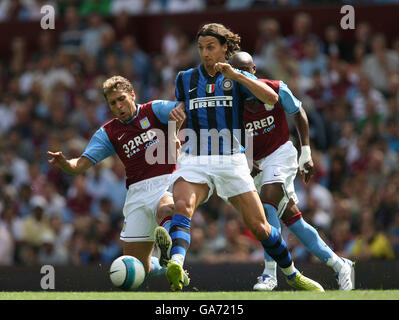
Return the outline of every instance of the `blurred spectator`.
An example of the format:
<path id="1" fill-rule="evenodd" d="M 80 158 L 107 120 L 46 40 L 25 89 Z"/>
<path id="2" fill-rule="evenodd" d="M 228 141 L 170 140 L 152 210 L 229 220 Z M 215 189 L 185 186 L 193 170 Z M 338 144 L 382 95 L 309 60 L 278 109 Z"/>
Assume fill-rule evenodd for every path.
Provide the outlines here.
<path id="1" fill-rule="evenodd" d="M 348 46 L 340 37 L 340 31 L 336 25 L 328 25 L 324 31 L 324 41 L 323 48 L 322 52 L 328 56 L 332 57 L 346 61 L 349 61 L 350 57 Z"/>
<path id="2" fill-rule="evenodd" d="M 77 8 L 73 6 L 70 6 L 66 8 L 64 21 L 65 25 L 60 35 L 60 47 L 65 49 L 72 54 L 78 54 L 80 47 L 84 28 L 79 16 Z"/>
<path id="3" fill-rule="evenodd" d="M 386 39 L 383 34 L 377 34 L 373 36 L 371 44 L 372 48 L 372 53 L 365 58 L 364 63 L 364 71 L 367 76 L 374 87 L 382 92 L 386 94 L 389 92 L 389 78 L 391 74 L 399 72 L 399 54 L 396 52 L 387 48 Z"/>
<path id="4" fill-rule="evenodd" d="M 187 261 L 194 262 L 203 261 L 207 252 L 205 245 L 204 245 L 206 241 L 205 234 L 202 228 L 197 227 L 191 229 L 191 236 L 190 249 L 187 253 L 186 257 Z"/>
<path id="5" fill-rule="evenodd" d="M 339 256 L 349 258 L 351 255 L 352 248 L 355 240 L 354 238 L 355 236 L 351 233 L 350 226 L 350 221 L 343 219 L 335 219 L 331 227 L 331 231 L 332 248 L 335 253 Z"/>
<path id="6" fill-rule="evenodd" d="M 266 74 L 270 74 L 272 69 L 276 65 L 278 57 L 277 58 L 278 53 L 276 51 L 285 46 L 285 40 L 282 36 L 280 32 L 280 27 L 279 23 L 276 19 L 267 17 L 260 20 L 258 26 L 259 34 L 256 43 L 254 59 L 254 63 L 257 67 L 257 71 L 265 72 Z"/>
<path id="7" fill-rule="evenodd" d="M 116 38 L 115 31 L 111 28 L 103 29 L 101 41 L 101 46 L 98 52 L 97 59 L 97 66 L 101 72 L 107 75 L 111 76 L 120 72 L 120 66 L 118 62 L 121 56 L 121 47 L 119 43 L 116 43 Z"/>
<path id="8" fill-rule="evenodd" d="M 352 113 L 355 119 L 358 121 L 368 116 L 367 104 L 372 105 L 375 113 L 385 116 L 387 112 L 387 107 L 385 99 L 383 95 L 376 89 L 372 85 L 369 79 L 364 75 L 360 75 L 359 81 L 355 92 L 351 101 L 352 107 Z M 369 110 L 369 112 L 373 110 Z"/>
<path id="9" fill-rule="evenodd" d="M 376 228 L 371 218 L 371 213 L 368 211 L 364 211 L 363 215 L 369 215 L 369 217 L 365 217 L 362 221 L 361 228 L 361 234 L 356 237 L 351 254 L 353 258 L 357 260 L 374 259 L 392 259 L 396 256 L 387 237 L 382 233 L 376 230 Z"/>
<path id="10" fill-rule="evenodd" d="M 45 213 L 47 202 L 44 197 L 40 196 L 34 196 L 31 200 L 32 214 L 27 216 L 21 220 L 21 224 L 22 232 L 21 236 L 22 236 L 21 240 L 25 243 L 32 246 L 36 247 L 41 244 L 41 235 L 50 229 L 47 218 Z"/>
<path id="11" fill-rule="evenodd" d="M 317 45 L 317 49 L 311 47 L 310 49 L 317 52 L 319 51 L 319 39 L 312 31 L 312 19 L 310 15 L 304 12 L 300 12 L 294 16 L 293 23 L 293 33 L 287 37 L 287 42 L 290 53 L 295 59 L 300 60 L 304 59 L 305 53 L 305 43 Z"/>
<path id="12" fill-rule="evenodd" d="M 105 23 L 102 16 L 96 12 L 91 12 L 87 18 L 88 22 L 88 26 L 82 32 L 81 43 L 80 48 L 87 54 L 91 56 L 96 56 L 101 46 L 102 36 L 105 29 L 111 28 L 109 24 Z"/>
<path id="13" fill-rule="evenodd" d="M 314 39 L 309 39 L 302 43 L 303 47 L 302 58 L 299 67 L 301 75 L 306 78 L 311 78 L 314 72 L 320 72 L 323 76 L 327 71 L 327 59 L 326 55 L 320 52 L 318 42 Z"/>
<path id="14" fill-rule="evenodd" d="M 46 180 L 43 185 L 42 187 L 42 191 L 41 195 L 46 199 L 47 203 L 47 208 L 46 212 L 49 218 L 56 217 L 62 218 L 65 214 L 66 206 L 66 200 L 58 191 L 55 185 L 50 181 Z"/>
<path id="15" fill-rule="evenodd" d="M 126 187 L 125 173 L 123 163 L 117 158 L 112 165 L 112 171 L 115 175 L 115 179 L 109 187 L 108 194 L 107 196 L 112 200 L 113 210 L 122 212 L 121 211 L 123 207 L 127 190 Z"/>
<path id="16" fill-rule="evenodd" d="M 357 42 L 353 48 L 353 56 L 350 60 L 349 64 L 347 65 L 348 71 L 348 77 L 352 84 L 353 83 L 357 83 L 362 72 L 363 68 L 363 62 L 366 55 L 366 48 L 364 44 L 360 42 Z"/>
<path id="17" fill-rule="evenodd" d="M 87 178 L 83 175 L 75 177 L 73 185 L 69 190 L 68 193 L 67 207 L 71 216 L 71 218 L 81 216 L 90 215 L 90 210 L 93 199 L 93 197 L 88 193 L 87 188 Z"/>
<path id="18" fill-rule="evenodd" d="M 152 71 L 149 57 L 140 49 L 134 36 L 130 35 L 122 39 L 122 44 L 121 59 L 129 62 L 129 65 L 134 76 L 133 81 L 134 81 L 133 85 L 137 83 L 141 93 L 140 100 L 147 101 L 149 94 L 148 92 L 149 78 Z M 137 85 L 133 87 L 137 88 Z"/>
<path id="19" fill-rule="evenodd" d="M 29 177 L 29 167 L 28 162 L 24 159 L 17 156 L 15 152 L 11 149 L 4 150 L 1 158 L 2 160 L 1 162 L 8 171 L 11 176 L 12 184 L 15 188 L 19 188 L 23 184 L 27 184 L 30 182 Z"/>
<path id="20" fill-rule="evenodd" d="M 95 166 L 86 173 L 87 179 L 87 185 L 86 189 L 89 194 L 93 197 L 93 200 L 97 206 L 101 198 L 108 197 L 109 191 L 109 186 L 113 183 L 115 179 L 114 175 L 110 169 L 105 167 L 103 163 L 98 163 L 100 164 Z"/>
<path id="21" fill-rule="evenodd" d="M 351 57 L 354 58 L 355 51 L 354 47 L 360 45 L 362 45 L 365 49 L 365 53 L 368 54 L 371 52 L 371 43 L 370 45 L 371 36 L 373 32 L 371 25 L 367 22 L 363 21 L 360 21 L 360 22 L 356 24 L 356 27 L 354 31 L 354 38 L 350 45 Z"/>
<path id="22" fill-rule="evenodd" d="M 57 246 L 55 242 L 55 238 L 54 234 L 50 231 L 46 231 L 41 235 L 40 240 L 40 247 L 38 251 L 38 258 L 37 256 L 38 261 L 42 266 L 47 264 L 52 265 L 62 265 L 67 263 L 68 256 L 65 247 L 61 246 Z"/>

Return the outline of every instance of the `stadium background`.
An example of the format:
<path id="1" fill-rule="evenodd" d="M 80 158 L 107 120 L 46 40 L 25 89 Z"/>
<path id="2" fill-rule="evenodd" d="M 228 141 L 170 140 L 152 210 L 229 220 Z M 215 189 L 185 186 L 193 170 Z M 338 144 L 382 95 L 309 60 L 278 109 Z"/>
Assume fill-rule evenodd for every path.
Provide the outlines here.
<path id="1" fill-rule="evenodd" d="M 121 210 L 126 192 L 123 167 L 117 158 L 108 159 L 81 176 L 72 177 L 48 165 L 46 151 L 62 150 L 68 158 L 79 156 L 95 130 L 111 117 L 101 92 L 102 80 L 117 73 L 133 81 L 138 103 L 154 99 L 174 99 L 174 79 L 177 71 L 197 65 L 199 61 L 194 40 L 195 33 L 200 25 L 207 22 L 222 22 L 242 37 L 242 49 L 254 55 L 258 76 L 284 80 L 298 98 L 302 100 L 308 114 L 316 173 L 310 184 L 304 185 L 298 177 L 296 184 L 300 207 L 306 220 L 314 225 L 337 254 L 356 260 L 371 278 L 364 286 L 399 288 L 399 280 L 392 281 L 399 256 L 399 35 L 396 21 L 399 11 L 398 1 L 309 1 L 159 0 L 13 1 L 1 0 L 0 5 L 0 171 L 0 264 L 2 288 L 24 289 L 21 275 L 40 278 L 40 265 L 51 264 L 69 272 L 70 277 L 86 274 L 88 280 L 94 269 L 103 275 L 107 265 L 121 253 L 119 234 L 123 220 Z M 223 274 L 223 264 L 240 275 L 249 270 L 242 278 L 249 289 L 262 269 L 263 250 L 244 225 L 237 212 L 214 195 L 209 202 L 198 209 L 192 221 L 192 242 L 187 257 L 187 267 L 199 272 L 213 266 Z M 305 274 L 316 275 L 324 267 L 283 227 L 284 235 L 297 265 L 303 265 Z M 349 3 L 355 7 L 355 30 L 340 29 L 340 7 Z M 42 30 L 40 7 L 49 3 L 56 9 L 55 30 Z M 290 120 L 292 138 L 297 143 L 295 128 Z M 334 286 L 332 276 L 320 282 Z M 212 283 L 212 279 L 199 278 L 197 282 Z"/>

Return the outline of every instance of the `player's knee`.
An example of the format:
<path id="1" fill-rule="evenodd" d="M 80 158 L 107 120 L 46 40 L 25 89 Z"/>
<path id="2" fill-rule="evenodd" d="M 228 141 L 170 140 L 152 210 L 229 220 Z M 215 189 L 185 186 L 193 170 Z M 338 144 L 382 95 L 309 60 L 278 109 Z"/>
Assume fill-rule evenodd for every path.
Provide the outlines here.
<path id="1" fill-rule="evenodd" d="M 251 226 L 251 231 L 258 240 L 264 240 L 268 238 L 271 232 L 271 226 L 267 222 L 265 223 L 261 223 L 255 224 Z"/>
<path id="2" fill-rule="evenodd" d="M 193 214 L 193 210 L 192 206 L 189 201 L 182 199 L 176 201 L 174 207 L 174 213 L 176 214 L 180 214 L 191 218 L 192 214 Z"/>
<path id="3" fill-rule="evenodd" d="M 281 219 L 284 221 L 282 222 L 288 221 L 294 217 L 301 213 L 299 209 L 296 205 L 294 201 L 291 199 L 290 199 L 283 213 Z"/>
<path id="4" fill-rule="evenodd" d="M 161 207 L 160 207 L 157 213 L 157 220 L 161 221 L 168 217 L 172 216 L 174 209 L 175 208 L 173 204 L 167 204 L 169 205 L 165 205 Z"/>

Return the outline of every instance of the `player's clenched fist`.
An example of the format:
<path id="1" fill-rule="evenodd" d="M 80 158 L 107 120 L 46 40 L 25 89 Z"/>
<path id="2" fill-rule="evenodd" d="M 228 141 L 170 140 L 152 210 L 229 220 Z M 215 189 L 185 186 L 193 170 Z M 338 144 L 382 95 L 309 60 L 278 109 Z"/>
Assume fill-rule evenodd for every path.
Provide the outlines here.
<path id="1" fill-rule="evenodd" d="M 169 115 L 169 120 L 174 121 L 176 121 L 176 126 L 178 130 L 186 119 L 185 107 L 185 105 L 184 103 L 180 103 L 176 108 L 172 109 Z"/>
<path id="2" fill-rule="evenodd" d="M 218 72 L 222 73 L 224 77 L 228 78 L 233 79 L 237 72 L 236 72 L 230 64 L 218 62 L 218 63 L 215 64 L 215 68 L 216 72 Z"/>

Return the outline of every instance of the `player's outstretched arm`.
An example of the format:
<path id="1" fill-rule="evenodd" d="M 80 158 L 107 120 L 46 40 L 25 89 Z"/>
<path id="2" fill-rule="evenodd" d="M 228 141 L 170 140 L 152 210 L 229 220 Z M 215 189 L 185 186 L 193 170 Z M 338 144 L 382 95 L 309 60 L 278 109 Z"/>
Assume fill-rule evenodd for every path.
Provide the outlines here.
<path id="1" fill-rule="evenodd" d="M 272 105 L 276 104 L 278 101 L 278 95 L 273 89 L 263 82 L 252 79 L 239 72 L 235 71 L 231 65 L 227 63 L 219 62 L 215 64 L 215 70 L 222 73 L 226 78 L 232 79 L 240 83 L 246 87 L 253 95 L 264 103 Z"/>
<path id="2" fill-rule="evenodd" d="M 304 178 L 306 184 L 308 182 L 313 174 L 314 169 L 314 165 L 311 156 L 310 144 L 309 133 L 309 125 L 307 116 L 305 110 L 302 108 L 300 108 L 300 111 L 294 115 L 294 120 L 295 124 L 299 137 L 301 145 L 301 152 L 300 156 L 299 161 L 300 172 Z"/>
<path id="3" fill-rule="evenodd" d="M 76 175 L 80 174 L 84 172 L 92 166 L 95 165 L 88 158 L 81 156 L 81 157 L 68 160 L 62 152 L 54 152 L 48 151 L 47 153 L 51 158 L 47 161 L 56 167 L 69 174 Z"/>

